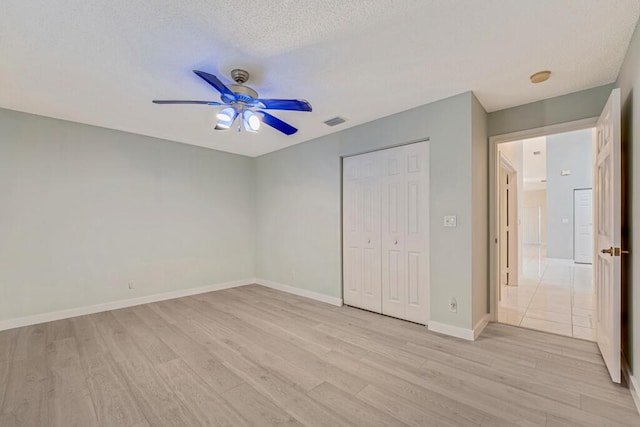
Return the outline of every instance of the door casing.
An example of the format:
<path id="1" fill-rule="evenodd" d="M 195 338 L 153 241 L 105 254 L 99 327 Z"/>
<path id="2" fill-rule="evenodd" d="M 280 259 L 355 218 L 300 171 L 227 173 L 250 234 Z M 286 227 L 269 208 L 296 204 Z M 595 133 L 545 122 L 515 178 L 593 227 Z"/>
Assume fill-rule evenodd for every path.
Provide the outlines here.
<path id="1" fill-rule="evenodd" d="M 498 144 L 561 133 L 596 127 L 598 116 L 584 119 L 500 135 L 489 137 L 489 234 L 490 238 L 489 259 L 489 309 L 491 321 L 498 321 L 498 302 L 500 275 L 498 246 L 499 238 L 499 200 L 497 196 L 497 187 L 500 162 Z"/>

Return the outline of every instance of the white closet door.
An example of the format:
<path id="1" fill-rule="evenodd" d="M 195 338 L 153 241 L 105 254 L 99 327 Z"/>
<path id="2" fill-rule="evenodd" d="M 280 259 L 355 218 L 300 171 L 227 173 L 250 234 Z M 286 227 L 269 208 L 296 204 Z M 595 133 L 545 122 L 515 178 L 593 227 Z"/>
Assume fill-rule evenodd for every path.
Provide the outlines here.
<path id="1" fill-rule="evenodd" d="M 380 173 L 379 154 L 377 152 L 345 158 L 343 162 L 343 218 L 344 300 L 346 304 L 381 313 L 380 217 Z"/>
<path id="2" fill-rule="evenodd" d="M 581 189 L 574 191 L 574 262 L 579 263 L 592 264 L 593 260 L 593 214 L 592 189 Z"/>
<path id="3" fill-rule="evenodd" d="M 428 209 L 428 144 L 424 142 L 382 151 L 382 244 L 382 313 L 423 324 L 427 324 L 429 317 L 429 296 Z"/>
<path id="4" fill-rule="evenodd" d="M 405 318 L 407 295 L 407 268 L 405 257 L 406 213 L 405 175 L 406 165 L 404 147 L 399 147 L 382 151 L 382 192 L 381 196 L 382 208 L 382 240 L 381 244 L 382 250 L 382 313 L 399 318 Z"/>
<path id="5" fill-rule="evenodd" d="M 405 262 L 407 266 L 407 294 L 405 319 L 426 325 L 430 317 L 429 306 L 429 249 L 428 245 L 429 213 L 429 206 L 428 167 L 429 163 L 427 142 L 408 145 L 404 147 L 406 166 L 405 182 L 407 226 L 404 249 Z"/>

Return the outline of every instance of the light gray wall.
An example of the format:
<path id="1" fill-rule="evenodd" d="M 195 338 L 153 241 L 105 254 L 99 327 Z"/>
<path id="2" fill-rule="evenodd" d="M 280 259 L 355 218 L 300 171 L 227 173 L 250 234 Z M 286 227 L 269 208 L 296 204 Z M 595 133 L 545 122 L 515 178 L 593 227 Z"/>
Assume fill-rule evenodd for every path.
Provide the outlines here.
<path id="1" fill-rule="evenodd" d="M 252 159 L 202 148 L 127 133 L 0 109 L 0 300 L 0 320 L 60 310 L 253 277 L 253 254 L 255 227 Z M 127 283 L 133 279 L 135 288 L 129 291 Z"/>
<path id="2" fill-rule="evenodd" d="M 299 144 L 280 151 L 256 158 L 256 211 L 257 215 L 256 262 L 256 277 L 313 291 L 318 293 L 341 298 L 340 277 L 341 258 L 340 249 L 341 209 L 340 205 L 341 163 L 338 153 L 340 148 L 340 134 L 332 134 L 307 143 Z"/>
<path id="3" fill-rule="evenodd" d="M 478 254 L 489 254 L 489 244 L 488 240 L 489 226 L 488 210 L 489 206 L 488 181 L 489 176 L 488 163 L 487 113 L 474 95 L 471 104 L 472 112 L 472 226 L 472 276 L 473 298 L 473 326 L 477 325 L 489 311 L 489 295 L 488 284 L 489 276 L 487 255 L 483 256 Z"/>
<path id="4" fill-rule="evenodd" d="M 547 234 L 546 229 L 546 206 L 547 202 L 546 193 L 546 189 L 542 189 L 540 190 L 528 190 L 523 192 L 523 208 L 532 207 L 536 207 L 540 208 L 540 215 L 541 219 L 540 230 L 541 243 L 544 244 L 546 243 Z M 524 215 L 523 217 L 523 224 L 524 222 Z"/>
<path id="5" fill-rule="evenodd" d="M 613 88 L 613 83 L 540 101 L 490 113 L 488 117 L 488 132 L 489 136 L 501 135 L 528 129 L 532 129 L 599 116 Z"/>
<path id="6" fill-rule="evenodd" d="M 472 186 L 473 177 L 472 158 L 472 93 L 463 94 L 387 117 L 257 158 L 256 169 L 256 189 L 258 218 L 256 252 L 256 277 L 337 297 L 341 297 L 341 156 L 369 151 L 430 136 L 430 218 L 431 314 L 432 320 L 466 328 L 471 327 L 473 318 L 472 273 L 472 255 L 479 265 L 486 262 L 487 250 L 473 255 L 472 235 L 473 231 Z M 442 225 L 444 215 L 458 215 L 458 227 L 446 229 Z M 452 296 L 458 300 L 458 314 L 448 312 L 448 301 Z M 480 123 L 476 129 L 477 142 L 481 139 L 482 128 Z M 479 166 L 475 171 L 479 176 L 483 173 Z M 483 279 L 479 278 L 477 283 L 480 288 Z M 476 246 L 483 246 L 480 239 Z"/>
<path id="7" fill-rule="evenodd" d="M 623 201 L 623 229 L 622 244 L 623 248 L 632 250 L 631 255 L 622 258 L 623 278 L 623 323 L 622 328 L 623 351 L 636 379 L 640 376 L 640 237 L 639 224 L 634 219 L 640 218 L 640 96 L 638 92 L 640 88 L 640 23 L 636 28 L 618 77 L 615 85 L 621 89 L 623 161 L 623 183 L 625 195 Z"/>
<path id="8" fill-rule="evenodd" d="M 547 210 L 546 214 L 547 232 L 547 257 L 553 258 L 574 259 L 574 189 L 592 188 L 593 175 L 592 156 L 592 144 L 593 138 L 591 129 L 577 131 L 548 136 L 546 147 L 547 177 Z M 571 174 L 567 176 L 561 176 L 561 170 L 570 170 Z M 563 223 L 563 219 L 569 222 Z"/>

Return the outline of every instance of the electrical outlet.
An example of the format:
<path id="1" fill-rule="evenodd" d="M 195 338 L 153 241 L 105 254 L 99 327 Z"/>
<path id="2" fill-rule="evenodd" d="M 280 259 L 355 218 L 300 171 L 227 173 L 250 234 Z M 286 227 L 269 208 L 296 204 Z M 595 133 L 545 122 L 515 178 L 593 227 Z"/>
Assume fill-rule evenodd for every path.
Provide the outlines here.
<path id="1" fill-rule="evenodd" d="M 443 222 L 444 227 L 457 227 L 457 216 L 453 215 L 446 215 L 448 216 L 444 216 L 444 220 Z"/>
<path id="2" fill-rule="evenodd" d="M 134 282 L 130 280 L 129 282 L 128 280 L 128 289 L 133 289 L 135 288 L 134 283 Z"/>
<path id="3" fill-rule="evenodd" d="M 449 302 L 449 311 L 453 313 L 457 313 L 457 302 L 455 298 L 452 298 Z"/>

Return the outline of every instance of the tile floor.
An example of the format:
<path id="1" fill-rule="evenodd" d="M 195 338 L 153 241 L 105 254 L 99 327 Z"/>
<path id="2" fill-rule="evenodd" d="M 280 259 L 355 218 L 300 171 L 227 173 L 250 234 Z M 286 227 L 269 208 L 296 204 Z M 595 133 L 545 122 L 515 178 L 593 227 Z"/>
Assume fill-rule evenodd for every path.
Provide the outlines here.
<path id="1" fill-rule="evenodd" d="M 576 264 L 571 260 L 546 259 L 544 246 L 524 246 L 523 251 L 523 280 L 516 286 L 503 286 L 498 312 L 499 322 L 595 341 L 594 319 L 595 313 L 595 296 L 592 277 L 592 265 Z"/>

